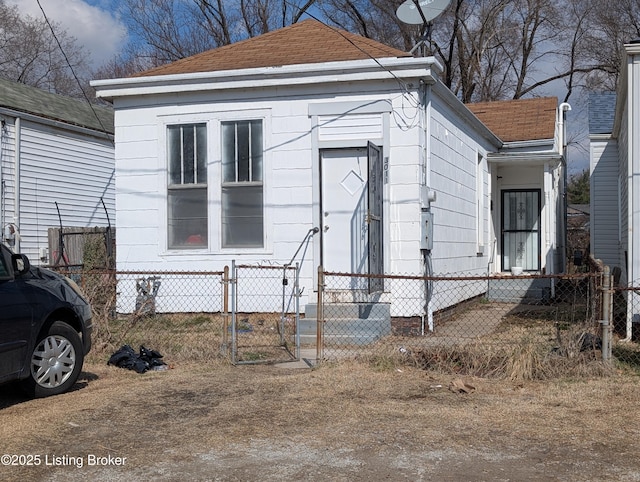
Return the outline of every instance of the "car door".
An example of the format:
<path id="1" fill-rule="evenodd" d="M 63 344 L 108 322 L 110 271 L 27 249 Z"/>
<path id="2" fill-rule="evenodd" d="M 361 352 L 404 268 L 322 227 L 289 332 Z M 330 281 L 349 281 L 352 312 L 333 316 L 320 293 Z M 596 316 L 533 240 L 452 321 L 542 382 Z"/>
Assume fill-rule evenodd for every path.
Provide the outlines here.
<path id="1" fill-rule="evenodd" d="M 11 263 L 11 254 L 7 248 L 0 245 L 0 382 L 16 378 L 23 367 L 26 360 L 33 320 L 33 308 L 30 303 L 26 292 L 28 288 L 21 277 L 15 280 Z"/>

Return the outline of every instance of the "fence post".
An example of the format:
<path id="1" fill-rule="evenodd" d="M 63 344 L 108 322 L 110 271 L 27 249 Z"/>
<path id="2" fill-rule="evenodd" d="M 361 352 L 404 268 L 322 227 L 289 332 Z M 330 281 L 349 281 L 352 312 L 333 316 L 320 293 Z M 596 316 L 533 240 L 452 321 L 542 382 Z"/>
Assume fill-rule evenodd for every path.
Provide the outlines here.
<path id="1" fill-rule="evenodd" d="M 223 280 L 223 321 L 223 342 L 221 348 L 221 352 L 224 356 L 228 356 L 228 338 L 229 316 L 229 267 L 225 265 L 224 269 Z"/>
<path id="2" fill-rule="evenodd" d="M 316 351 L 316 363 L 319 364 L 323 358 L 323 327 L 324 319 L 323 306 L 324 284 L 324 272 L 321 264 L 318 268 L 318 284 L 317 307 L 317 328 Z"/>
<path id="3" fill-rule="evenodd" d="M 610 361 L 612 354 L 612 347 L 611 343 L 612 333 L 612 312 L 613 310 L 612 283 L 609 266 L 605 266 L 604 271 L 602 289 L 602 318 L 600 322 L 602 326 L 602 355 L 603 361 Z"/>
<path id="4" fill-rule="evenodd" d="M 237 306 L 237 285 L 236 287 L 237 279 L 237 270 L 235 260 L 232 260 L 231 275 L 231 306 L 232 310 L 231 317 L 231 322 L 232 342 L 231 355 L 232 363 L 236 365 L 237 359 L 237 318 L 236 320 L 237 312 L 236 314 Z"/>

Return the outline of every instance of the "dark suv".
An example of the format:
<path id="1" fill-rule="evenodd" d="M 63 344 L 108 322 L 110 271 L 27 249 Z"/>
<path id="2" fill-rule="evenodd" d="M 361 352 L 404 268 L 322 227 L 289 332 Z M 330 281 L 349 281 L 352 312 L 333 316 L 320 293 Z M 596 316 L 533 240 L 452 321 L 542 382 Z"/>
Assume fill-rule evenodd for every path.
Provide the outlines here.
<path id="1" fill-rule="evenodd" d="M 18 380 L 30 396 L 39 397 L 58 394 L 68 390 L 76 381 L 82 368 L 84 357 L 90 350 L 92 325 L 90 305 L 83 297 L 79 288 L 72 280 L 49 270 L 31 266 L 26 255 L 12 253 L 6 246 L 0 244 L 0 383 Z"/>

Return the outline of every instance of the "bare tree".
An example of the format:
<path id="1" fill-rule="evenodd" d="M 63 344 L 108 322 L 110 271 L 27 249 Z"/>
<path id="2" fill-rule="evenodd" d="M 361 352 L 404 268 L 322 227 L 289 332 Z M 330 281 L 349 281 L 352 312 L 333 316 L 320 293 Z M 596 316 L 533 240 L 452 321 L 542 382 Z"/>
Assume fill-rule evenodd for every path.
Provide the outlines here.
<path id="1" fill-rule="evenodd" d="M 124 0 L 121 12 L 136 46 L 136 53 L 126 53 L 140 58 L 130 64 L 155 66 L 174 61 L 210 49 L 226 45 L 250 37 L 256 36 L 298 21 L 314 4 L 316 0 L 241 0 L 237 2 L 230 2 L 226 0 L 190 0 L 179 2 L 172 0 Z"/>
<path id="2" fill-rule="evenodd" d="M 76 40 L 55 24 L 51 24 L 56 38 L 46 22 L 29 17 L 22 17 L 16 7 L 10 7 L 5 4 L 4 0 L 0 0 L 0 75 L 4 78 L 53 92 L 76 97 L 83 97 L 83 89 L 77 84 L 76 75 L 82 84 L 87 82 L 89 72 L 86 53 Z"/>
<path id="3" fill-rule="evenodd" d="M 621 0 L 604 8 L 599 0 L 453 0 L 445 12 L 429 25 L 406 25 L 394 14 L 403 0 L 240 0 L 233 2 L 222 0 L 125 0 L 121 17 L 127 22 L 133 41 L 128 52 L 117 58 L 117 64 L 101 70 L 102 76 L 152 67 L 251 37 L 297 22 L 306 13 L 314 13 L 327 23 L 401 49 L 435 57 L 443 66 L 442 80 L 463 102 L 495 100 L 547 94 L 552 85 L 555 92 L 564 85 L 564 101 L 577 89 L 613 87 L 620 69 L 622 40 L 640 36 L 640 0 Z"/>
<path id="4" fill-rule="evenodd" d="M 583 44 L 583 55 L 600 68 L 589 73 L 586 86 L 591 90 L 615 90 L 623 65 L 624 54 L 623 45 L 640 38 L 640 0 L 621 0 L 607 4 L 604 9 L 602 3 L 595 0 L 583 0 L 590 5 L 590 28 Z"/>

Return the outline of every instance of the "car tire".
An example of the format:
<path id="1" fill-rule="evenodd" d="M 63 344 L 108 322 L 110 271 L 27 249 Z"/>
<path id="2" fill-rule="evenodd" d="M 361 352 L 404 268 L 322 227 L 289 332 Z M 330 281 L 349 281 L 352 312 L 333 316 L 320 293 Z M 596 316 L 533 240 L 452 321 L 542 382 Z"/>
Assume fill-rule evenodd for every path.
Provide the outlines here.
<path id="1" fill-rule="evenodd" d="M 84 359 L 82 340 L 76 330 L 66 323 L 61 321 L 56 321 L 50 325 L 48 329 L 39 336 L 29 360 L 29 376 L 23 382 L 23 387 L 28 395 L 38 398 L 62 393 L 70 389 L 75 383 L 81 371 Z"/>

